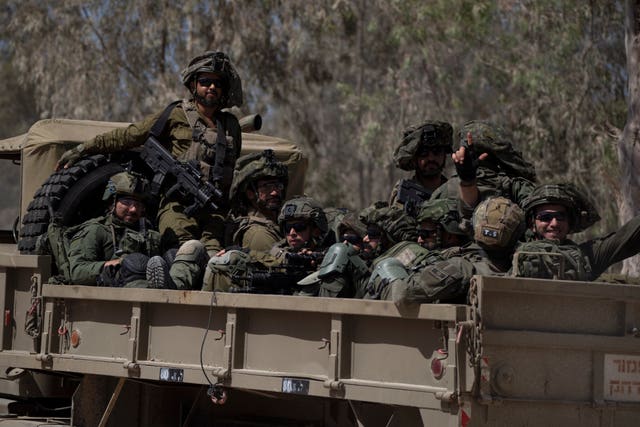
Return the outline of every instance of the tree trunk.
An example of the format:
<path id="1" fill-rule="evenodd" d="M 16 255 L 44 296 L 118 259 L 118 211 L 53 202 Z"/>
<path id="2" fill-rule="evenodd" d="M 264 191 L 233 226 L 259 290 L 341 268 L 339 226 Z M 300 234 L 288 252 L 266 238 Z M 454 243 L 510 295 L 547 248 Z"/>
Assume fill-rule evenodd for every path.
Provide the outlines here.
<path id="1" fill-rule="evenodd" d="M 619 202 L 619 218 L 621 225 L 627 222 L 640 212 L 640 175 L 638 171 L 640 167 L 640 36 L 640 0 L 626 0 L 625 40 L 628 78 L 628 112 L 627 121 L 618 146 L 618 156 L 620 167 L 620 177 L 621 181 Z M 622 273 L 635 276 L 640 276 L 640 255 L 624 260 Z"/>

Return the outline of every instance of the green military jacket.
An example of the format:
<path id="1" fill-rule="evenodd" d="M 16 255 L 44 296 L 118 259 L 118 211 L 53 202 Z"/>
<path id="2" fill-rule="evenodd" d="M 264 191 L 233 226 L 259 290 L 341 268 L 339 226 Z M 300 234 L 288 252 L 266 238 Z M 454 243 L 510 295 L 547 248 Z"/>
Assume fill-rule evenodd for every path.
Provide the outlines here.
<path id="1" fill-rule="evenodd" d="M 250 251 L 267 252 L 275 245 L 283 239 L 283 237 L 277 224 L 264 216 L 263 214 L 256 210 L 251 210 L 247 216 L 237 218 L 236 221 L 239 225 L 233 236 L 233 244 L 249 249 Z"/>
<path id="2" fill-rule="evenodd" d="M 151 224 L 145 220 L 144 230 L 135 229 L 109 214 L 103 217 L 99 217 L 85 222 L 72 238 L 68 252 L 70 267 L 71 283 L 81 285 L 97 285 L 96 279 L 100 274 L 105 261 L 115 259 L 124 255 L 136 252 L 142 253 L 150 257 L 161 253 L 160 244 L 160 234 L 150 228 Z"/>
<path id="3" fill-rule="evenodd" d="M 522 177 L 510 177 L 503 173 L 497 173 L 487 168 L 479 167 L 476 174 L 476 180 L 480 196 L 479 200 L 483 200 L 490 196 L 501 196 L 507 198 L 520 205 L 524 199 L 528 196 L 535 187 L 534 183 Z M 456 175 L 433 192 L 431 199 L 458 198 L 460 180 Z"/>
<path id="4" fill-rule="evenodd" d="M 217 131 L 207 126 L 205 119 L 199 114 L 193 100 L 184 100 L 171 110 L 170 114 L 158 141 L 177 159 L 184 161 L 194 160 L 199 162 L 201 171 L 205 178 L 211 178 L 215 162 Z M 158 214 L 158 224 L 164 239 L 164 248 L 175 247 L 191 239 L 201 240 L 211 254 L 221 249 L 224 236 L 224 226 L 222 218 L 209 212 L 200 212 L 194 217 L 189 217 L 183 212 L 185 202 L 174 197 L 162 197 Z M 107 153 L 120 151 L 142 146 L 146 141 L 152 127 L 163 112 L 159 111 L 136 123 L 99 135 L 83 144 L 86 154 Z M 219 113 L 218 117 L 227 132 L 227 138 L 220 189 L 227 196 L 231 183 L 235 162 L 241 151 L 241 132 L 236 118 L 231 113 Z M 216 214 L 224 215 L 225 208 Z"/>
<path id="5" fill-rule="evenodd" d="M 494 275 L 507 273 L 511 259 L 510 254 L 489 254 L 474 242 L 460 249 L 459 254 L 424 266 L 411 272 L 407 278 L 403 279 L 407 286 L 405 301 L 416 303 L 425 303 L 448 302 L 465 303 L 472 275 Z M 392 299 L 389 291 L 382 295 L 387 299 Z"/>
<path id="6" fill-rule="evenodd" d="M 640 216 L 637 216 L 615 232 L 603 237 L 578 244 L 568 239 L 561 243 L 547 240 L 536 240 L 524 243 L 518 247 L 514 256 L 512 274 L 519 277 L 552 278 L 571 280 L 591 281 L 596 279 L 610 266 L 640 252 Z"/>

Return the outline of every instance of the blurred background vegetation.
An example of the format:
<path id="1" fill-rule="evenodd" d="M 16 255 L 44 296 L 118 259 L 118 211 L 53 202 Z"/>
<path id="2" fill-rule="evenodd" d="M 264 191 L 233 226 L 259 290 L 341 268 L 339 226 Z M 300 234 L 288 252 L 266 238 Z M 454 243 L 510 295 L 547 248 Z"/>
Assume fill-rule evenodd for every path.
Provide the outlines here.
<path id="1" fill-rule="evenodd" d="M 404 174 L 393 166 L 391 155 L 404 128 L 426 119 L 447 120 L 457 129 L 467 120 L 486 119 L 500 124 L 512 133 L 514 145 L 536 166 L 540 182 L 567 180 L 582 186 L 599 208 L 603 220 L 588 233 L 595 236 L 618 227 L 618 206 L 621 196 L 617 149 L 628 116 L 624 1 L 544 0 L 529 1 L 491 0 L 345 0 L 287 1 L 265 0 L 184 0 L 179 3 L 162 0 L 2 0 L 0 26 L 0 138 L 25 132 L 34 121 L 43 118 L 67 118 L 133 122 L 186 95 L 178 75 L 191 57 L 208 49 L 228 52 L 243 78 L 245 97 L 244 113 L 261 113 L 264 119 L 263 133 L 284 137 L 299 143 L 311 158 L 306 192 L 327 205 L 359 209 L 378 199 L 386 200 L 394 182 Z M 3 177 L 2 182 L 13 185 L 16 175 Z"/>

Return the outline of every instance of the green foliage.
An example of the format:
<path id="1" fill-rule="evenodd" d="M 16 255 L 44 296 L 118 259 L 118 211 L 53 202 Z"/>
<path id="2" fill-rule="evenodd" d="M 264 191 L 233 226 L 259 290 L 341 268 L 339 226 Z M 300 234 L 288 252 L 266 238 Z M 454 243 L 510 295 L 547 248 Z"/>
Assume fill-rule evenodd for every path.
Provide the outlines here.
<path id="1" fill-rule="evenodd" d="M 385 0 L 297 1 L 253 0 L 240 2 L 189 0 L 178 6 L 167 1 L 133 0 L 53 1 L 7 0 L 6 26 L 2 36 L 13 56 L 8 57 L 21 88 L 30 88 L 42 116 L 131 121 L 156 110 L 167 101 L 186 95 L 176 75 L 189 57 L 206 49 L 226 50 L 240 69 L 250 109 L 265 113 L 265 131 L 299 141 L 311 157 L 309 193 L 323 201 L 358 208 L 387 197 L 400 172 L 391 167 L 391 154 L 405 126 L 427 119 L 451 121 L 455 128 L 472 119 L 489 119 L 512 131 L 515 144 L 538 169 L 541 181 L 570 180 L 587 189 L 605 217 L 602 228 L 611 229 L 616 221 L 611 195 L 617 191 L 616 136 L 625 124 L 627 107 L 625 102 L 626 66 L 622 2 L 586 2 L 575 0 L 500 1 L 478 0 Z"/>

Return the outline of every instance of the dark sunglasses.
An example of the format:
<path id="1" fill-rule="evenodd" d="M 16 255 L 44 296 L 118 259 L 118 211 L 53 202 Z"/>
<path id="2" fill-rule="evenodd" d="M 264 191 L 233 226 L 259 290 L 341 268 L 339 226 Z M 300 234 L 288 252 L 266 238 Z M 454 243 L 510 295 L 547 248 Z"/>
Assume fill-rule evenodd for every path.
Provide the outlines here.
<path id="1" fill-rule="evenodd" d="M 270 193 L 274 191 L 279 191 L 279 192 L 284 190 L 284 184 L 281 182 L 271 182 L 269 183 L 265 183 L 261 184 L 258 186 L 258 190 L 263 192 Z"/>
<path id="2" fill-rule="evenodd" d="M 202 77 L 197 79 L 198 84 L 204 87 L 209 87 L 213 84 L 214 84 L 216 88 L 222 88 L 224 85 L 224 81 L 221 79 L 210 78 L 206 77 Z"/>
<path id="3" fill-rule="evenodd" d="M 285 223 L 284 225 L 284 229 L 287 233 L 292 229 L 296 232 L 298 233 L 304 231 L 308 228 L 308 224 L 305 222 L 294 222 L 290 223 Z"/>
<path id="4" fill-rule="evenodd" d="M 380 229 L 376 228 L 368 227 L 366 233 L 367 236 L 371 239 L 377 239 L 381 238 L 382 234 L 382 232 Z"/>
<path id="5" fill-rule="evenodd" d="M 437 235 L 437 229 L 432 229 L 434 230 L 428 229 L 418 229 L 417 232 L 418 237 L 425 239 L 432 237 L 436 237 Z"/>
<path id="6" fill-rule="evenodd" d="M 144 203 L 142 201 L 135 199 L 127 197 L 122 197 L 124 198 L 119 198 L 117 201 L 126 207 L 129 208 L 134 206 L 139 209 L 143 207 L 144 207 Z"/>
<path id="7" fill-rule="evenodd" d="M 554 219 L 559 222 L 563 221 L 567 221 L 567 214 L 564 212 L 559 212 L 543 211 L 545 212 L 538 213 L 535 218 L 540 221 L 546 223 L 550 222 Z"/>
<path id="8" fill-rule="evenodd" d="M 341 238 L 342 243 L 343 242 L 345 241 L 353 245 L 358 245 L 358 246 L 362 244 L 362 239 L 360 236 L 353 234 L 343 234 Z"/>
<path id="9" fill-rule="evenodd" d="M 430 153 L 432 153 L 437 156 L 442 154 L 445 152 L 444 148 L 439 146 L 434 146 L 436 147 L 421 147 L 416 154 L 418 156 L 426 156 Z"/>

